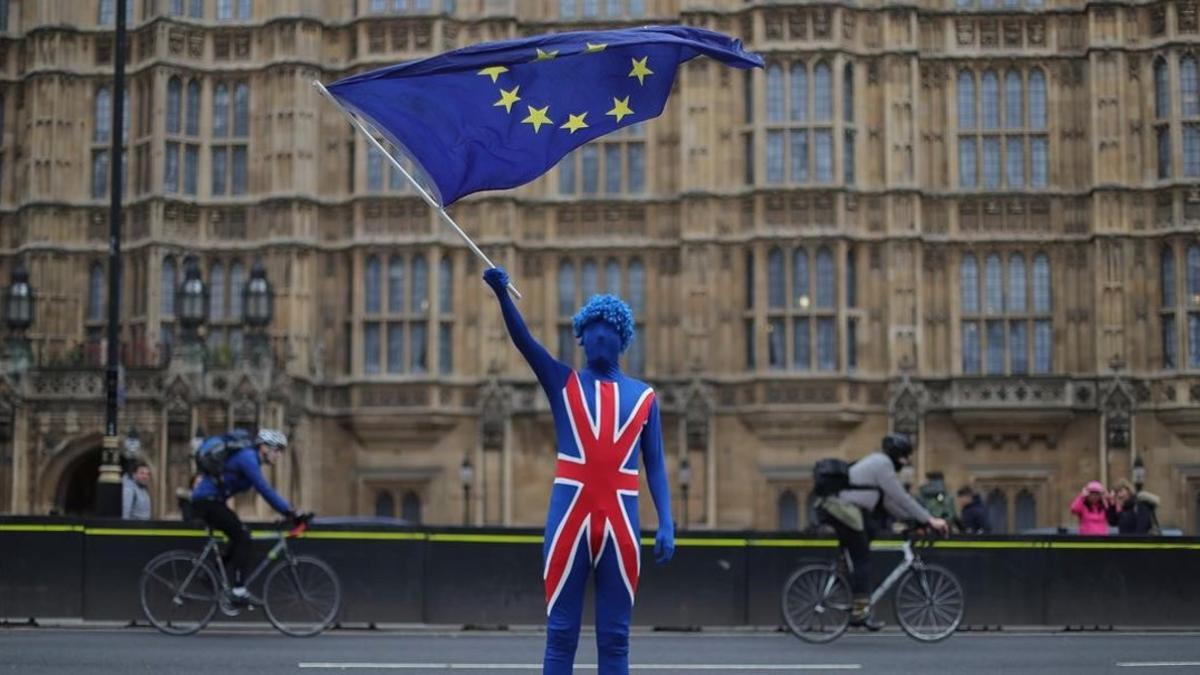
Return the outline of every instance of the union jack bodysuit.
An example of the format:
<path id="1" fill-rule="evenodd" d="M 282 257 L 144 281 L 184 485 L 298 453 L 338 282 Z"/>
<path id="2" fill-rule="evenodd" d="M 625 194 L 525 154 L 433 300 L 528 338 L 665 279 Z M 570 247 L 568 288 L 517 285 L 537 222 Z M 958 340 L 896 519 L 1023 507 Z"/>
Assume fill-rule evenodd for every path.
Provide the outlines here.
<path id="1" fill-rule="evenodd" d="M 558 454 L 545 531 L 543 572 L 548 619 L 544 673 L 571 673 L 579 634 L 588 569 L 593 570 L 595 581 L 597 647 L 600 673 L 628 673 L 628 628 L 640 572 L 640 532 L 638 518 L 638 467 L 640 450 L 647 468 L 647 481 L 660 519 L 659 547 L 673 549 L 673 526 L 670 514 L 670 500 L 663 456 L 659 410 L 651 387 L 618 371 L 615 352 L 607 359 L 589 357 L 589 367 L 576 371 L 556 360 L 532 337 L 502 284 L 497 292 L 510 336 L 537 376 L 548 397 L 555 422 Z M 591 343 L 585 327 L 584 345 L 604 344 L 604 337 Z M 671 555 L 658 555 L 663 563 Z"/>

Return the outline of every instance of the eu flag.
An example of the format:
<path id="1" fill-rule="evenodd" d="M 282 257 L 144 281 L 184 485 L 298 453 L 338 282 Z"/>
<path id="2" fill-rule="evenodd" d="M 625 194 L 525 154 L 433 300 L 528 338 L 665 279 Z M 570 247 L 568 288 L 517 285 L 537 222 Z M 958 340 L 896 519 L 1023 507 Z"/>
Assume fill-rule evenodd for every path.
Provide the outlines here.
<path id="1" fill-rule="evenodd" d="M 343 79 L 327 87 L 337 101 L 366 120 L 422 167 L 443 206 L 477 191 L 515 187 L 539 177 L 575 148 L 592 139 L 661 114 L 673 85 L 678 65 L 702 54 L 739 68 L 762 67 L 762 58 L 744 50 L 739 40 L 707 30 L 679 26 L 649 27 L 633 29 L 569 32 L 471 46 L 426 59 L 398 64 Z"/>

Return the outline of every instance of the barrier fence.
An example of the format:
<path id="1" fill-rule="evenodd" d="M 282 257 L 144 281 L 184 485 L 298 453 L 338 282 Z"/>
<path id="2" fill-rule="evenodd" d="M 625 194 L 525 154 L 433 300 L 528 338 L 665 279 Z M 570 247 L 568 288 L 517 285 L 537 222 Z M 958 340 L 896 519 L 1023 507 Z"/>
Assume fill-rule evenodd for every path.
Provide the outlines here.
<path id="1" fill-rule="evenodd" d="M 966 627 L 1039 626 L 1087 628 L 1121 626 L 1200 627 L 1200 576 L 1195 572 L 1200 556 L 1200 538 L 1045 537 L 965 537 L 936 542 L 922 557 L 952 569 L 960 578 L 967 596 Z M 318 525 L 292 544 L 292 550 L 320 556 L 338 572 L 343 588 L 342 625 L 413 623 L 490 626 L 535 625 L 544 623 L 544 595 L 541 577 L 542 537 L 541 530 L 455 529 Z M 206 532 L 178 522 L 139 522 L 8 517 L 0 519 L 0 618 L 12 621 L 48 618 L 142 622 L 137 585 L 142 566 L 157 554 L 177 547 L 200 551 Z M 662 568 L 652 561 L 653 532 L 643 532 L 642 573 L 634 615 L 635 625 L 685 629 L 704 626 L 778 626 L 780 590 L 789 573 L 804 561 L 827 560 L 835 551 L 836 541 L 759 532 L 681 532 L 673 562 Z M 898 561 L 898 540 L 875 541 L 872 572 L 877 581 Z M 256 555 L 266 554 L 267 542 L 257 541 Z M 592 617 L 590 598 L 585 608 L 585 623 Z"/>

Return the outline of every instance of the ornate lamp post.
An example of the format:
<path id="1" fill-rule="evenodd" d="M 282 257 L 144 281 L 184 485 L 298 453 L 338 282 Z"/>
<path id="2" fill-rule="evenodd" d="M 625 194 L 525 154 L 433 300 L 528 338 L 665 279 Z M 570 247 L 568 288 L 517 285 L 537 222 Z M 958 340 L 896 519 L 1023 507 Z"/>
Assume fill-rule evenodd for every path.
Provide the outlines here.
<path id="1" fill-rule="evenodd" d="M 199 338 L 198 329 L 206 322 L 209 303 L 209 290 L 202 278 L 197 260 L 190 256 L 185 262 L 184 278 L 176 291 L 176 312 L 182 326 L 185 348 L 195 351 L 198 347 Z"/>
<path id="2" fill-rule="evenodd" d="M 20 372 L 29 364 L 30 352 L 28 341 L 23 334 L 32 324 L 35 307 L 35 295 L 28 281 L 28 273 L 22 262 L 18 262 L 12 271 L 11 282 L 4 292 L 3 303 L 3 319 L 10 331 L 8 346 L 9 358 L 15 371 Z"/>
<path id="3" fill-rule="evenodd" d="M 248 335 L 251 359 L 256 365 L 267 352 L 268 342 L 266 330 L 273 320 L 273 287 L 266 277 L 266 271 L 260 259 L 253 264 L 249 279 L 242 290 L 243 296 L 243 322 L 250 330 Z"/>
<path id="4" fill-rule="evenodd" d="M 467 527 L 470 523 L 469 511 L 470 509 L 470 494 L 474 478 L 474 469 L 470 461 L 469 457 L 464 457 L 460 469 L 459 474 L 463 492 L 463 525 Z"/>
<path id="5" fill-rule="evenodd" d="M 1146 476 L 1146 471 L 1142 457 L 1139 455 L 1134 462 L 1132 470 L 1132 475 L 1136 490 L 1140 493 L 1142 491 Z"/>
<path id="6" fill-rule="evenodd" d="M 681 460 L 678 471 L 678 477 L 682 499 L 682 525 L 681 529 L 687 529 L 689 521 L 688 513 L 689 503 L 689 492 L 691 480 L 691 469 L 688 457 L 685 455 Z"/>

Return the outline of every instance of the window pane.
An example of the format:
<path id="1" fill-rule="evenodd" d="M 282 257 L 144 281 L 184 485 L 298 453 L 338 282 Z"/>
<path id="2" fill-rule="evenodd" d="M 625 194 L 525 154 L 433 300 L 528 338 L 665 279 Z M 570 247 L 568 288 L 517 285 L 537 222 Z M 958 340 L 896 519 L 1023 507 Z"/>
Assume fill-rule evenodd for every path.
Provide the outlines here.
<path id="1" fill-rule="evenodd" d="M 401 518 L 408 523 L 419 525 L 422 521 L 422 504 L 419 496 L 413 492 L 409 490 L 402 499 L 401 514 Z"/>
<path id="2" fill-rule="evenodd" d="M 454 283 L 452 262 L 448 256 L 443 256 L 439 263 L 439 311 L 443 314 L 449 314 L 453 312 L 453 303 Z"/>
<path id="3" fill-rule="evenodd" d="M 1026 311 L 1026 274 L 1024 258 L 1021 254 L 1013 254 L 1009 260 L 1009 273 L 1008 294 L 1006 300 L 1008 311 L 1018 313 Z"/>
<path id="4" fill-rule="evenodd" d="M 88 316 L 89 320 L 97 321 L 103 319 L 105 306 L 104 297 L 104 268 L 100 263 L 95 263 L 91 268 L 89 276 L 88 297 Z"/>
<path id="5" fill-rule="evenodd" d="M 179 144 L 175 143 L 167 143 L 165 146 L 164 169 L 164 190 L 168 193 L 174 193 L 178 191 L 179 183 Z M 214 164 L 214 173 L 216 170 L 216 164 Z"/>
<path id="6" fill-rule="evenodd" d="M 977 263 L 974 255 L 966 254 L 963 258 L 960 270 L 961 309 L 964 314 L 971 314 L 978 313 L 979 309 L 978 276 Z"/>
<path id="7" fill-rule="evenodd" d="M 241 321 L 243 317 L 243 294 L 245 283 L 245 274 L 243 265 L 239 262 L 233 262 L 230 267 L 229 281 L 230 295 L 230 317 L 236 320 Z"/>
<path id="8" fill-rule="evenodd" d="M 228 135 L 228 118 L 229 100 L 228 89 L 226 85 L 222 83 L 216 86 L 214 94 L 213 118 L 212 127 L 214 137 L 223 137 Z"/>
<path id="9" fill-rule="evenodd" d="M 962 130 L 975 129 L 975 84 L 973 75 L 970 71 L 964 70 L 958 74 L 957 88 L 958 128 Z"/>
<path id="10" fill-rule="evenodd" d="M 640 194 L 645 191 L 644 178 L 644 143 L 632 143 L 627 146 L 628 174 L 628 189 L 630 193 L 636 194 Z"/>
<path id="11" fill-rule="evenodd" d="M 220 263 L 214 263 L 211 267 L 209 274 L 210 293 L 209 298 L 209 311 L 210 317 L 214 320 L 221 320 L 225 318 L 225 298 L 226 292 L 224 268 Z"/>
<path id="12" fill-rule="evenodd" d="M 833 116 L 831 70 L 827 63 L 821 62 L 814 68 L 814 120 L 819 121 L 830 121 Z"/>
<path id="13" fill-rule="evenodd" d="M 799 508 L 796 496 L 791 490 L 785 490 L 779 497 L 777 501 L 777 513 L 778 529 L 787 531 L 798 530 L 800 521 L 799 514 Z"/>
<path id="14" fill-rule="evenodd" d="M 1173 369 L 1177 367 L 1177 341 L 1175 320 L 1173 314 L 1164 314 L 1162 318 L 1162 333 L 1163 369 Z"/>
<path id="15" fill-rule="evenodd" d="M 110 181 L 108 173 L 109 167 L 109 158 L 107 150 L 97 150 L 92 152 L 92 176 L 91 195 L 93 199 L 102 199 L 108 194 Z M 172 193 L 175 190 L 167 190 Z M 168 152 L 168 161 L 170 156 Z"/>
<path id="16" fill-rule="evenodd" d="M 166 132 L 170 134 L 179 133 L 180 129 L 182 86 L 181 81 L 176 76 L 168 80 L 167 91 Z M 105 95 L 107 99 L 107 90 L 101 90 Z M 97 104 L 99 108 L 99 100 Z"/>
<path id="17" fill-rule="evenodd" d="M 573 334 L 573 329 L 571 325 L 560 325 L 558 332 L 558 360 L 568 365 L 572 365 L 574 362 L 575 338 Z"/>
<path id="18" fill-rule="evenodd" d="M 98 23 L 101 25 L 108 25 L 113 23 L 115 14 L 114 9 L 114 0 L 99 0 L 98 17 Z"/>
<path id="19" fill-rule="evenodd" d="M 203 6 L 204 4 L 203 0 L 189 0 L 189 16 L 192 18 L 203 18 Z"/>
<path id="20" fill-rule="evenodd" d="M 1183 166 L 1185 177 L 1200 177 L 1200 125 L 1192 124 L 1185 124 L 1182 131 L 1183 145 Z"/>
<path id="21" fill-rule="evenodd" d="M 767 121 L 772 122 L 783 121 L 784 115 L 783 68 L 777 64 L 772 64 L 767 68 L 766 85 L 766 107 Z"/>
<path id="22" fill-rule="evenodd" d="M 1011 70 L 1006 74 L 1005 83 L 1005 124 L 1008 129 L 1022 129 L 1023 118 L 1023 91 L 1021 77 L 1015 70 Z"/>
<path id="23" fill-rule="evenodd" d="M 1160 57 L 1155 61 L 1154 66 L 1155 108 L 1155 116 L 1159 119 L 1167 119 L 1169 116 L 1170 98 L 1170 86 L 1168 68 L 1166 61 Z"/>
<path id="24" fill-rule="evenodd" d="M 987 337 L 987 373 L 994 375 L 1004 374 L 1005 358 L 1005 325 L 1003 321 L 986 321 Z"/>
<path id="25" fill-rule="evenodd" d="M 1003 312 L 1003 274 L 1001 258 L 996 254 L 987 255 L 985 266 L 985 313 L 990 314 L 998 314 Z"/>
<path id="26" fill-rule="evenodd" d="M 1050 320 L 1039 320 L 1034 322 L 1034 372 L 1040 374 L 1050 373 L 1052 369 L 1052 329 Z"/>
<path id="27" fill-rule="evenodd" d="M 847 359 L 847 369 L 853 371 L 857 369 L 857 334 L 858 318 L 849 318 L 847 321 L 847 335 L 846 339 Z"/>
<path id="28" fill-rule="evenodd" d="M 977 177 L 976 143 L 974 138 L 960 137 L 959 142 L 959 181 L 960 187 L 967 188 L 972 188 L 976 186 Z"/>
<path id="29" fill-rule="evenodd" d="M 629 344 L 627 352 L 627 367 L 630 373 L 637 374 L 643 373 L 645 369 L 645 347 L 646 343 L 644 325 L 636 326 L 635 335 L 633 341 Z"/>
<path id="30" fill-rule="evenodd" d="M 854 119 L 854 72 L 852 63 L 846 63 L 844 67 L 843 96 L 843 107 L 844 121 L 853 123 Z"/>
<path id="31" fill-rule="evenodd" d="M 984 138 L 983 149 L 983 167 L 984 187 L 992 189 L 999 188 L 1001 181 L 1001 164 L 1000 139 L 993 137 Z"/>
<path id="32" fill-rule="evenodd" d="M 825 129 L 815 131 L 816 175 L 816 180 L 822 182 L 831 182 L 833 178 L 833 156 L 832 131 Z"/>
<path id="33" fill-rule="evenodd" d="M 573 263 L 569 260 L 564 260 L 559 266 L 557 287 L 558 295 L 558 313 L 560 317 L 572 317 L 575 309 L 575 273 Z"/>
<path id="34" fill-rule="evenodd" d="M 1193 117 L 1200 115 L 1200 75 L 1197 70 L 1197 62 L 1195 58 L 1189 55 L 1182 58 L 1180 62 L 1180 80 L 1181 106 L 1182 116 Z"/>
<path id="35" fill-rule="evenodd" d="M 411 341 L 410 348 L 410 373 L 417 374 L 426 372 L 427 368 L 427 326 L 424 322 L 410 324 L 410 337 Z"/>
<path id="36" fill-rule="evenodd" d="M 598 14 L 598 0 L 582 0 L 582 17 L 589 18 L 596 17 Z"/>
<path id="37" fill-rule="evenodd" d="M 388 312 L 393 313 L 404 313 L 404 298 L 405 264 L 403 259 L 397 256 L 392 256 L 388 264 Z"/>
<path id="38" fill-rule="evenodd" d="M 793 121 L 802 121 L 808 118 L 808 82 L 806 65 L 802 63 L 793 63 L 790 70 L 790 116 Z"/>
<path id="39" fill-rule="evenodd" d="M 187 90 L 186 113 L 186 133 L 191 136 L 195 136 L 199 134 L 199 124 L 201 99 L 200 86 L 198 81 L 194 79 L 188 82 Z"/>
<path id="40" fill-rule="evenodd" d="M 754 135 L 751 131 L 743 134 L 743 156 L 744 182 L 749 185 L 754 183 L 755 170 Z"/>
<path id="41" fill-rule="evenodd" d="M 363 365 L 364 373 L 368 375 L 377 374 L 380 372 L 380 326 L 378 323 L 370 322 L 364 324 L 364 342 Z"/>
<path id="42" fill-rule="evenodd" d="M 558 166 L 559 170 L 559 194 L 564 195 L 569 195 L 574 193 L 576 180 L 575 176 L 576 170 L 576 153 L 572 152 L 565 156 L 560 162 Z"/>
<path id="43" fill-rule="evenodd" d="M 962 366 L 964 374 L 978 374 L 980 370 L 980 350 L 979 321 L 963 321 L 962 326 Z"/>
<path id="44" fill-rule="evenodd" d="M 174 314 L 174 307 L 176 284 L 176 266 L 173 257 L 167 256 L 163 261 L 161 270 L 160 285 L 160 311 L 163 317 L 172 317 Z"/>
<path id="45" fill-rule="evenodd" d="M 226 181 L 227 179 L 227 148 L 223 147 L 213 147 L 211 151 L 212 171 L 212 181 L 211 192 L 215 195 L 224 195 L 227 191 Z M 168 178 L 168 187 L 174 186 L 174 180 Z M 170 152 L 172 144 L 168 144 L 168 159 L 170 159 Z"/>
<path id="46" fill-rule="evenodd" d="M 113 97 L 109 94 L 108 88 L 103 88 L 96 90 L 96 105 L 91 117 L 95 119 L 95 128 L 92 132 L 91 140 L 95 143 L 107 143 L 109 134 L 113 132 Z M 179 131 L 179 108 L 175 107 L 175 131 Z M 179 79 L 172 79 L 178 89 Z M 180 103 L 176 97 L 176 106 Z M 178 96 L 178 90 L 175 95 Z"/>
<path id="47" fill-rule="evenodd" d="M 768 306 L 773 309 L 785 307 L 785 289 L 784 264 L 782 251 L 778 248 L 772 248 L 768 254 L 767 272 L 768 276 Z"/>
<path id="48" fill-rule="evenodd" d="M 395 518 L 395 506 L 393 498 L 389 492 L 380 490 L 377 494 L 375 502 L 375 516 L 382 518 Z"/>
<path id="49" fill-rule="evenodd" d="M 1000 128 L 1000 112 L 999 83 L 995 71 L 984 71 L 981 82 L 981 103 L 982 127 L 988 130 Z"/>
<path id="50" fill-rule="evenodd" d="M 443 323 L 440 325 L 439 340 L 439 372 L 443 374 L 448 374 L 452 372 L 453 368 L 453 325 L 450 323 Z"/>
<path id="51" fill-rule="evenodd" d="M 372 144 L 368 143 L 366 148 L 367 164 L 367 187 L 369 191 L 378 191 L 382 190 L 383 184 L 383 154 Z"/>
<path id="52" fill-rule="evenodd" d="M 811 366 L 810 321 L 807 317 L 793 319 L 793 368 L 800 370 L 809 370 Z"/>
<path id="53" fill-rule="evenodd" d="M 844 173 L 843 180 L 848 185 L 853 185 L 855 181 L 855 135 L 853 131 L 844 131 L 844 148 L 843 165 Z"/>
<path id="54" fill-rule="evenodd" d="M 1190 368 L 1195 368 L 1200 367 L 1200 313 L 1192 312 L 1188 314 L 1189 352 L 1188 363 Z"/>
<path id="55" fill-rule="evenodd" d="M 1048 183 L 1048 142 L 1046 137 L 1031 137 L 1031 183 L 1032 187 L 1046 187 Z"/>
<path id="56" fill-rule="evenodd" d="M 1164 308 L 1169 308 L 1174 307 L 1176 300 L 1176 287 L 1175 262 L 1173 250 L 1170 246 L 1165 246 L 1160 253 L 1161 279 L 1161 303 Z"/>
<path id="57" fill-rule="evenodd" d="M 636 318 L 641 318 L 645 310 L 645 277 L 644 266 L 640 258 L 635 258 L 630 261 L 628 271 L 629 305 L 631 310 Z"/>
<path id="58" fill-rule="evenodd" d="M 412 261 L 412 284 L 409 311 L 418 314 L 424 314 L 429 310 L 428 277 L 427 263 L 423 254 L 417 254 Z M 416 344 L 415 332 L 412 341 Z M 421 363 L 424 363 L 423 357 Z"/>
<path id="59" fill-rule="evenodd" d="M 1007 497 L 1004 492 L 997 488 L 990 493 L 987 497 L 986 502 L 988 513 L 988 518 L 992 527 L 992 533 L 997 534 L 1004 534 L 1008 532 L 1008 524 Z"/>
<path id="60" fill-rule="evenodd" d="M 754 309 L 755 287 L 754 250 L 746 250 L 745 273 L 745 305 L 746 309 Z"/>
<path id="61" fill-rule="evenodd" d="M 610 144 L 605 147 L 605 191 L 609 194 L 615 194 L 621 192 L 621 179 L 622 169 L 621 146 L 616 144 Z"/>
<path id="62" fill-rule="evenodd" d="M 1192 306 L 1200 305 L 1200 245 L 1193 244 L 1188 247 L 1186 256 L 1187 266 L 1187 278 L 1188 296 L 1187 301 Z"/>
<path id="63" fill-rule="evenodd" d="M 1162 179 L 1169 178 L 1171 174 L 1171 152 L 1169 127 L 1165 124 L 1155 128 L 1157 152 L 1157 178 Z"/>
<path id="64" fill-rule="evenodd" d="M 847 248 L 845 273 L 846 283 L 846 306 L 852 308 L 857 306 L 857 253 L 853 247 Z"/>
<path id="65" fill-rule="evenodd" d="M 747 68 L 743 75 L 743 102 L 744 122 L 752 122 L 754 118 L 754 99 L 753 70 Z"/>
<path id="66" fill-rule="evenodd" d="M 1046 128 L 1047 112 L 1046 89 L 1045 77 L 1042 70 L 1036 68 L 1029 74 L 1029 128 L 1036 130 L 1042 130 Z"/>
<path id="67" fill-rule="evenodd" d="M 580 150 L 581 154 L 582 174 L 582 193 L 589 195 L 597 194 L 599 181 L 599 152 L 597 146 L 588 144 L 583 146 Z"/>
<path id="68" fill-rule="evenodd" d="M 241 20 L 249 20 L 252 16 L 251 0 L 238 0 L 238 18 Z"/>
<path id="69" fill-rule="evenodd" d="M 645 0 L 628 0 L 629 4 L 629 12 L 630 16 L 635 18 L 644 16 L 645 12 Z"/>
<path id="70" fill-rule="evenodd" d="M 785 328 L 784 319 L 779 318 L 768 319 L 767 330 L 768 356 L 768 366 L 774 369 L 783 369 L 785 366 Z"/>
<path id="71" fill-rule="evenodd" d="M 232 0 L 217 0 L 217 20 L 229 20 L 233 18 L 233 11 Z"/>
<path id="72" fill-rule="evenodd" d="M 784 179 L 784 131 L 768 131 L 767 136 L 766 161 L 766 180 L 770 183 L 781 183 Z"/>
<path id="73" fill-rule="evenodd" d="M 199 146 L 189 144 L 184 147 L 184 193 L 195 196 L 198 192 L 198 164 Z"/>
<path id="74" fill-rule="evenodd" d="M 810 276 L 809 271 L 808 256 L 806 250 L 802 248 L 797 248 L 793 255 L 792 300 L 793 309 L 806 310 L 810 307 L 812 300 L 809 285 Z"/>
<path id="75" fill-rule="evenodd" d="M 747 369 L 753 370 L 755 367 L 755 342 L 756 336 L 753 319 L 746 319 L 744 323 L 744 333 L 746 364 Z"/>
<path id="76" fill-rule="evenodd" d="M 822 317 L 817 319 L 817 349 L 818 369 L 824 371 L 837 370 L 837 353 L 835 320 L 830 317 Z"/>
<path id="77" fill-rule="evenodd" d="M 1034 312 L 1039 313 L 1049 313 L 1051 309 L 1051 277 L 1049 260 L 1046 254 L 1038 254 L 1034 256 L 1033 271 L 1033 294 Z"/>
<path id="78" fill-rule="evenodd" d="M 1009 328 L 1009 362 L 1011 374 L 1016 375 L 1026 374 L 1028 370 L 1026 324 L 1024 320 L 1010 321 Z"/>
<path id="79" fill-rule="evenodd" d="M 605 265 L 605 292 L 609 294 L 620 296 L 621 292 L 621 273 L 620 264 L 614 259 L 610 258 Z"/>
<path id="80" fill-rule="evenodd" d="M 833 256 L 829 249 L 824 247 L 818 250 L 816 258 L 816 307 L 824 309 L 835 309 L 837 292 Z"/>
<path id="81" fill-rule="evenodd" d="M 1007 139 L 1006 156 L 1006 181 L 1008 187 L 1023 187 L 1025 183 L 1024 178 L 1024 140 L 1020 137 L 1014 136 Z"/>
<path id="82" fill-rule="evenodd" d="M 379 312 L 381 308 L 381 272 L 379 258 L 372 256 L 367 259 L 364 278 L 365 312 L 369 314 L 374 314 Z"/>
<path id="83" fill-rule="evenodd" d="M 1022 532 L 1033 529 L 1037 527 L 1036 504 L 1036 500 L 1033 494 L 1029 490 L 1023 489 L 1017 494 L 1015 502 L 1016 532 Z"/>
<path id="84" fill-rule="evenodd" d="M 239 195 L 245 194 L 247 190 L 247 150 L 245 146 L 234 146 L 232 150 L 232 195 Z"/>
<path id="85" fill-rule="evenodd" d="M 800 183 L 808 181 L 808 143 L 807 130 L 792 130 L 790 134 L 791 144 L 790 151 L 791 181 Z"/>

